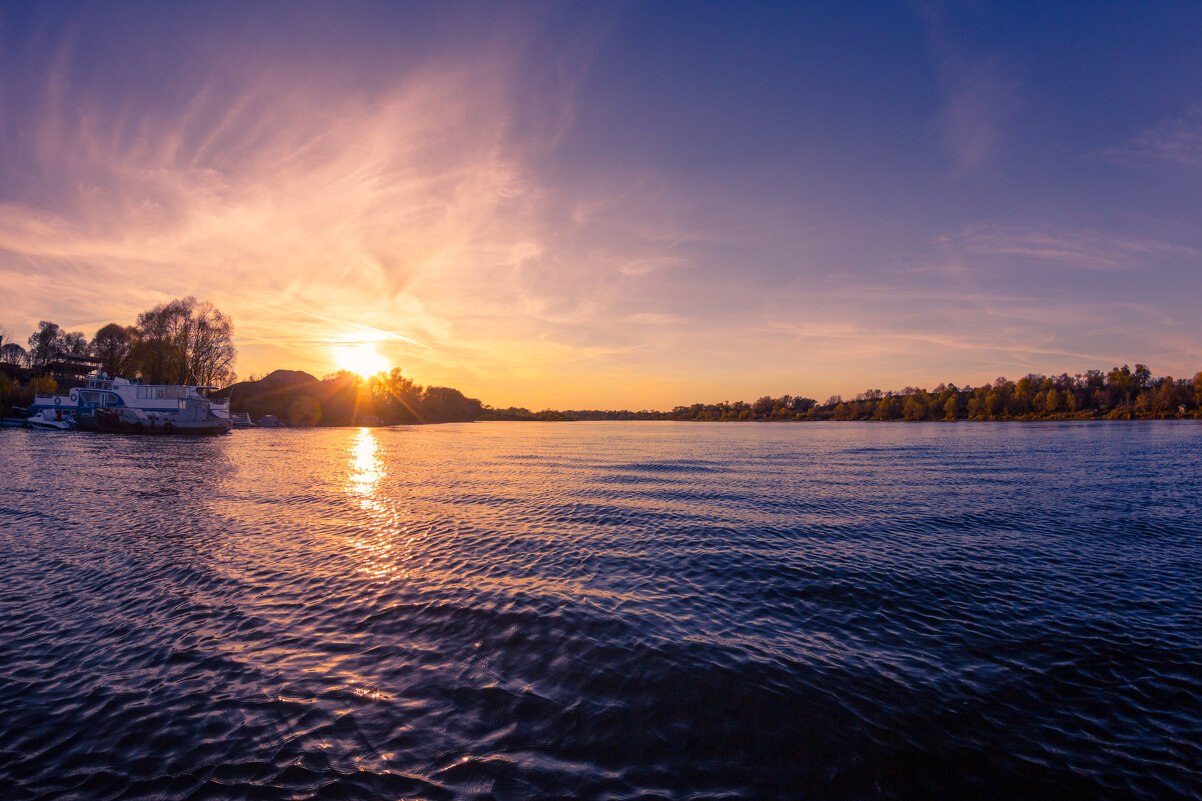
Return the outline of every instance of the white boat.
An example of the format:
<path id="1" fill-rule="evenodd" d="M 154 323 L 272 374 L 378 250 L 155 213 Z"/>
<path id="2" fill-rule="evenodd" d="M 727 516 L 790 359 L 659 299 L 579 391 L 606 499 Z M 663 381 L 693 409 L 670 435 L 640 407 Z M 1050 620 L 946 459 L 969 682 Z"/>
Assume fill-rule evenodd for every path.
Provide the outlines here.
<path id="1" fill-rule="evenodd" d="M 52 418 L 58 413 L 71 416 L 80 428 L 99 430 L 101 416 L 112 426 L 109 430 L 128 430 L 132 433 L 152 428 L 146 423 L 154 421 L 154 433 L 188 432 L 193 433 L 226 433 L 233 428 L 228 413 L 228 404 L 220 404 L 204 396 L 201 391 L 212 388 L 189 385 L 148 385 L 100 373 L 87 379 L 85 386 L 70 389 L 66 395 L 37 395 L 29 410 L 35 416 L 49 412 Z M 116 413 L 118 416 L 100 414 L 105 411 Z M 143 423 L 143 429 L 136 429 L 139 422 Z M 145 420 L 140 419 L 137 413 L 146 416 Z"/>
<path id="2" fill-rule="evenodd" d="M 23 427 L 47 430 L 71 430 L 77 427 L 77 423 L 70 414 L 60 410 L 56 411 L 44 409 L 25 419 Z"/>

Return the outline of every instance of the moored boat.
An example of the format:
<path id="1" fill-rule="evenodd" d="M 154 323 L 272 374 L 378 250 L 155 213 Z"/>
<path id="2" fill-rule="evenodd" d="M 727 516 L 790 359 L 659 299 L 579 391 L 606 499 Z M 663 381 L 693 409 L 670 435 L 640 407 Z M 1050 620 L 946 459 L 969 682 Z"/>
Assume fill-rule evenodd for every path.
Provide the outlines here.
<path id="1" fill-rule="evenodd" d="M 189 403 L 186 408 L 174 413 L 148 413 L 134 407 L 97 408 L 94 414 L 97 431 L 111 433 L 175 435 L 216 435 L 228 433 L 230 429 L 226 421 L 213 415 L 199 403 Z"/>
<path id="2" fill-rule="evenodd" d="M 60 410 L 42 410 L 37 413 L 25 419 L 23 427 L 46 430 L 71 430 L 77 428 L 77 422 L 71 415 Z"/>
<path id="3" fill-rule="evenodd" d="M 34 416 L 63 414 L 70 417 L 81 429 L 114 431 L 125 433 L 181 433 L 204 434 L 228 433 L 233 426 L 229 418 L 228 405 L 215 402 L 204 396 L 201 391 L 212 388 L 187 385 L 147 385 L 99 373 L 87 379 L 85 386 L 72 388 L 66 395 L 38 395 L 29 410 Z"/>

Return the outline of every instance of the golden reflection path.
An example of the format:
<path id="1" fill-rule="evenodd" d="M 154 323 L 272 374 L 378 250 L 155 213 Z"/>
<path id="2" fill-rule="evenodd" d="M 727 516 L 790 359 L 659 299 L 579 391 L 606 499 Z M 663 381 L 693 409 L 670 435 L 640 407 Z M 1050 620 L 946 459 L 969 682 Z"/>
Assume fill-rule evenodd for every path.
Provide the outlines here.
<path id="1" fill-rule="evenodd" d="M 356 500 L 360 508 L 368 516 L 362 532 L 351 540 L 351 546 L 362 555 L 363 563 L 358 572 L 376 581 L 381 581 L 408 577 L 401 567 L 402 557 L 408 553 L 413 539 L 410 527 L 404 524 L 403 517 L 392 505 L 380 489 L 387 476 L 379 437 L 369 428 L 360 428 L 348 451 L 347 494 Z"/>

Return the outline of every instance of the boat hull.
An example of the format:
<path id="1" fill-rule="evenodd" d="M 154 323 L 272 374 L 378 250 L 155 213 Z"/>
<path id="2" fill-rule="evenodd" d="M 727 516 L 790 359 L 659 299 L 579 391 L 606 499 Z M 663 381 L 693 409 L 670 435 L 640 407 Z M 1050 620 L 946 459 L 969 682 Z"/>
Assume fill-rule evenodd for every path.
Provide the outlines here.
<path id="1" fill-rule="evenodd" d="M 99 432 L 140 435 L 179 436 L 211 436 L 229 433 L 230 429 L 226 423 L 220 420 L 204 421 L 176 421 L 146 420 L 126 421 L 116 414 L 97 410 L 94 419 L 95 430 Z"/>

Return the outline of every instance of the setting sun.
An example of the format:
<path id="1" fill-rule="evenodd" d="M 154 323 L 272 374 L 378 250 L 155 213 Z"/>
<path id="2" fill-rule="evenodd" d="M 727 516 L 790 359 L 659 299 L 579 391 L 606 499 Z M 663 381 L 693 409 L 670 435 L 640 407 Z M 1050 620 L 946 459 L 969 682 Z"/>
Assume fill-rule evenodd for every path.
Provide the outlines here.
<path id="1" fill-rule="evenodd" d="M 350 371 L 365 377 L 373 375 L 379 372 L 387 372 L 390 366 L 387 360 L 377 352 L 372 344 L 368 343 L 338 346 L 334 349 L 333 357 L 338 369 Z"/>

